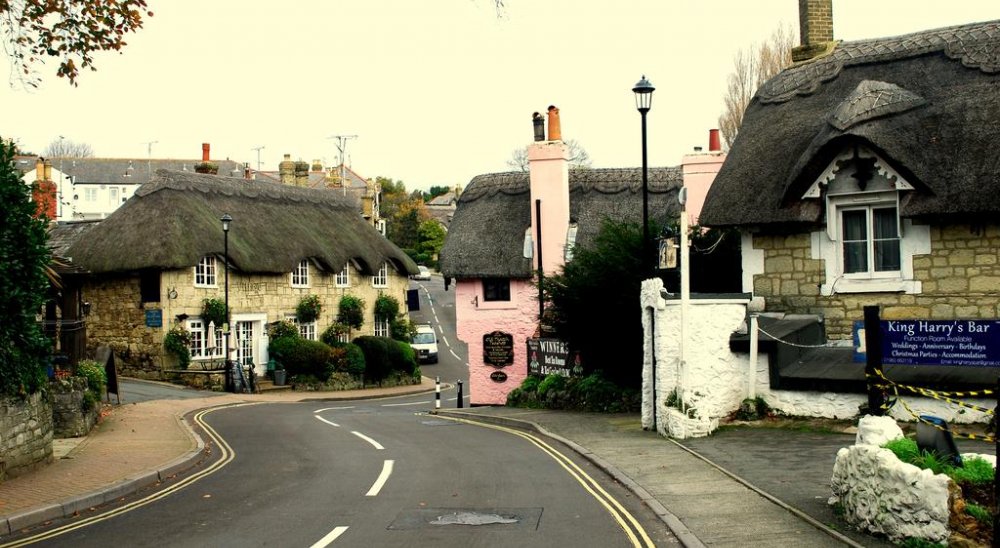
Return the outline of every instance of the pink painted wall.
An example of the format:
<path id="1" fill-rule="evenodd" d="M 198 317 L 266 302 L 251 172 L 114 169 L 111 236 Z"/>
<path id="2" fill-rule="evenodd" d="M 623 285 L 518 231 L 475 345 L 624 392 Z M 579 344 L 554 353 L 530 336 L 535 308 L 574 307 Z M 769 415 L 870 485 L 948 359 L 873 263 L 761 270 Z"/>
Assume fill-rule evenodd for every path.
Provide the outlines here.
<path id="1" fill-rule="evenodd" d="M 530 281 L 511 279 L 511 302 L 484 302 L 481 279 L 457 280 L 455 288 L 455 301 L 458 338 L 468 344 L 469 383 L 470 403 L 474 405 L 504 405 L 509 392 L 520 385 L 527 375 L 526 340 L 534 334 L 538 308 L 537 291 Z M 501 369 L 508 376 L 504 383 L 493 382 L 489 375 L 498 369 L 483 362 L 483 335 L 494 331 L 501 331 L 511 334 L 514 340 L 514 363 Z"/>
<path id="2" fill-rule="evenodd" d="M 541 200 L 542 248 L 543 271 L 547 274 L 555 274 L 564 264 L 564 252 L 570 216 L 569 207 L 569 188 L 568 147 L 561 141 L 544 141 L 531 144 L 528 149 L 531 203 L 531 236 L 535 246 L 535 251 L 532 259 L 534 269 L 538 268 L 537 237 L 536 200 Z"/>
<path id="3" fill-rule="evenodd" d="M 711 151 L 713 152 L 684 155 L 682 161 L 683 184 L 687 189 L 687 198 L 686 209 L 691 225 L 696 224 L 709 189 L 726 158 L 726 153 L 719 151 Z"/>

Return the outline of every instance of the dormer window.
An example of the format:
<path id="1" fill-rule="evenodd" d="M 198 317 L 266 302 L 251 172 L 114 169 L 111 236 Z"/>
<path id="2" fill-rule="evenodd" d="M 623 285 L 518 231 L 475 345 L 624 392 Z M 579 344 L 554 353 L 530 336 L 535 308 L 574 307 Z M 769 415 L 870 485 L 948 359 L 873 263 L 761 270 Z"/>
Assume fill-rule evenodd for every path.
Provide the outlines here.
<path id="1" fill-rule="evenodd" d="M 309 261 L 305 258 L 295 267 L 291 273 L 291 286 L 298 288 L 305 288 L 309 287 Z"/>
<path id="2" fill-rule="evenodd" d="M 371 277 L 373 287 L 383 288 L 388 287 L 388 264 L 386 261 L 381 267 L 375 275 Z"/>
<path id="3" fill-rule="evenodd" d="M 843 209 L 841 215 L 844 275 L 849 276 L 862 276 L 869 277 L 885 273 L 897 274 L 900 269 L 900 237 L 898 231 L 898 215 L 895 207 L 866 206 L 858 209 Z"/>
<path id="4" fill-rule="evenodd" d="M 216 256 L 203 256 L 194 269 L 194 283 L 195 287 L 217 287 L 217 272 L 218 268 Z"/>

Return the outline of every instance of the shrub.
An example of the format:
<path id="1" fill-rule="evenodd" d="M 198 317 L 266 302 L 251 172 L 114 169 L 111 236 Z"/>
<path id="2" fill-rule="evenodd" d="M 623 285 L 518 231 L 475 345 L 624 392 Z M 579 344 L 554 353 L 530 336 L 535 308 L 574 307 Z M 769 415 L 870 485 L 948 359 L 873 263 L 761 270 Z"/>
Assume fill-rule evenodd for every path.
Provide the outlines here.
<path id="1" fill-rule="evenodd" d="M 325 329 L 320 336 L 321 341 L 331 346 L 334 346 L 338 344 L 343 344 L 340 338 L 343 334 L 347 334 L 349 331 L 349 327 L 340 323 L 333 323 Z"/>
<path id="2" fill-rule="evenodd" d="M 507 397 L 507 405 L 517 407 L 570 409 L 601 412 L 629 412 L 639 410 L 641 398 L 637 390 L 627 388 L 623 388 L 606 379 L 598 372 L 582 378 L 574 377 L 568 378 L 552 375 L 543 378 L 535 375 L 529 375 L 520 386 L 509 393 Z"/>
<path id="3" fill-rule="evenodd" d="M 334 370 L 336 357 L 332 348 L 321 342 L 304 339 L 300 337 L 283 337 L 270 341 L 269 352 L 286 371 L 289 377 L 294 377 L 300 375 L 311 375 L 322 381 L 326 380 Z"/>
<path id="4" fill-rule="evenodd" d="M 296 316 L 299 322 L 304 323 L 311 323 L 319 318 L 322 308 L 322 304 L 318 296 L 314 295 L 308 295 L 301 299 L 296 308 Z"/>
<path id="5" fill-rule="evenodd" d="M 380 293 L 375 302 L 374 309 L 374 314 L 379 317 L 383 318 L 394 319 L 399 315 L 399 301 L 393 297 Z"/>
<path id="6" fill-rule="evenodd" d="M 408 375 L 413 375 L 417 370 L 418 365 L 416 359 L 416 355 L 410 344 L 396 340 L 386 338 L 386 343 L 388 350 L 390 365 L 390 369 L 394 371 L 399 371 Z"/>
<path id="7" fill-rule="evenodd" d="M 366 365 L 364 353 L 357 344 L 340 342 L 326 343 L 334 349 L 343 349 L 344 353 L 341 359 L 335 363 L 335 370 L 348 373 L 354 376 L 361 376 L 365 371 Z"/>
<path id="8" fill-rule="evenodd" d="M 201 317 L 206 327 L 210 323 L 214 322 L 215 326 L 221 329 L 227 322 L 226 306 L 225 301 L 217 298 L 208 298 L 203 300 L 203 305 Z"/>
<path id="9" fill-rule="evenodd" d="M 621 390 L 618 386 L 604 378 L 601 374 L 596 372 L 573 383 L 569 391 L 575 407 L 589 411 L 616 412 L 621 410 Z"/>
<path id="10" fill-rule="evenodd" d="M 178 365 L 180 369 L 186 369 L 190 362 L 190 353 L 191 335 L 182 324 L 175 324 L 168 332 L 164 340 L 164 349 L 178 358 Z"/>
<path id="11" fill-rule="evenodd" d="M 927 451 L 920 451 L 915 440 L 906 437 L 894 439 L 882 445 L 892 451 L 900 460 L 931 471 L 935 473 L 946 474 L 957 483 L 967 482 L 977 484 L 989 483 L 994 481 L 995 472 L 991 463 L 979 457 L 964 459 L 962 467 L 955 467 L 943 459 L 934 454 Z"/>
<path id="12" fill-rule="evenodd" d="M 391 369 L 391 365 L 387 341 L 392 340 L 383 337 L 365 336 L 357 337 L 353 342 L 362 350 L 365 361 L 365 375 L 371 380 L 376 381 L 380 381 L 388 375 Z"/>
<path id="13" fill-rule="evenodd" d="M 525 392 L 529 392 L 532 393 L 537 392 L 538 385 L 539 385 L 542 379 L 541 377 L 534 375 L 530 375 L 525 378 L 521 385 L 520 389 Z"/>
<path id="14" fill-rule="evenodd" d="M 338 306 L 338 311 L 337 322 L 345 325 L 352 329 L 360 329 L 364 322 L 364 301 L 357 297 L 350 295 L 344 295 L 341 299 Z"/>
<path id="15" fill-rule="evenodd" d="M 410 342 L 416 333 L 416 325 L 412 323 L 409 319 L 403 318 L 397 318 L 390 323 L 390 336 L 397 341 Z"/>
<path id="16" fill-rule="evenodd" d="M 105 369 L 99 362 L 91 360 L 81 360 L 76 367 L 76 376 L 82 377 L 87 379 L 88 389 L 93 391 L 98 394 L 102 393 L 107 383 L 107 379 Z"/>
<path id="17" fill-rule="evenodd" d="M 268 325 L 267 331 L 269 339 L 272 344 L 276 339 L 288 338 L 299 338 L 300 336 L 299 330 L 295 324 L 286 320 L 279 320 Z"/>
<path id="18" fill-rule="evenodd" d="M 546 398 L 549 392 L 555 390 L 560 390 L 564 389 L 566 385 L 566 381 L 565 377 L 554 375 L 547 375 L 538 386 L 537 391 L 539 397 Z"/>

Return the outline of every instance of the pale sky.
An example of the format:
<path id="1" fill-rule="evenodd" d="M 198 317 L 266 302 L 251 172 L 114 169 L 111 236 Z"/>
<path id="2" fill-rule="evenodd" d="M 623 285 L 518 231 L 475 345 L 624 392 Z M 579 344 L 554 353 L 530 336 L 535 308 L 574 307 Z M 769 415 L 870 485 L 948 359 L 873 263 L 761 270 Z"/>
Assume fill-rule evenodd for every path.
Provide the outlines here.
<path id="1" fill-rule="evenodd" d="M 736 51 L 766 39 L 778 25 L 787 24 L 798 34 L 798 0 L 508 0 L 500 18 L 491 0 L 287 0 L 283 2 L 220 0 L 148 0 L 154 15 L 119 54 L 100 54 L 96 72 L 82 72 L 77 89 L 55 76 L 54 60 L 40 68 L 44 81 L 37 91 L 0 85 L 0 137 L 14 137 L 23 148 L 38 153 L 59 136 L 90 144 L 98 157 L 145 158 L 151 140 L 153 158 L 200 158 L 202 142 L 212 143 L 212 158 L 245 161 L 257 168 L 258 146 L 263 170 L 275 170 L 283 156 L 335 165 L 339 159 L 333 135 L 358 135 L 348 142 L 349 165 L 364 177 L 384 176 L 404 181 L 409 189 L 468 183 L 476 174 L 504 171 L 512 151 L 532 142 L 531 114 L 553 105 L 560 107 L 564 139 L 576 139 L 590 154 L 594 167 L 627 167 L 641 164 L 640 123 L 631 88 L 644 73 L 656 88 L 647 122 L 650 166 L 673 166 L 695 146 L 707 146 L 708 130 L 717 126 L 726 82 Z M 955 24 L 1000 19 L 1000 2 L 993 0 L 833 0 L 835 39 L 851 40 L 894 35 Z"/>

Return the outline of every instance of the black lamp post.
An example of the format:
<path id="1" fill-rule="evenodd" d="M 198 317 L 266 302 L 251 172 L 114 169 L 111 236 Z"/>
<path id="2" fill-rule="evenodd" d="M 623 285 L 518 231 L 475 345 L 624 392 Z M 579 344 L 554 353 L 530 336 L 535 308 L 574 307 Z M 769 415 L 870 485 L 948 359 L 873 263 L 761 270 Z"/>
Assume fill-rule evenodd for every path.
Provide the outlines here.
<path id="1" fill-rule="evenodd" d="M 648 218 L 648 172 L 646 130 L 646 115 L 651 108 L 652 94 L 655 89 L 649 81 L 643 76 L 632 89 L 635 95 L 636 108 L 641 115 L 642 149 L 642 187 L 643 209 L 642 225 L 643 233 L 643 250 L 642 265 L 650 276 L 653 272 L 652 255 L 650 245 Z"/>
<path id="2" fill-rule="evenodd" d="M 232 365 L 229 358 L 229 342 L 230 320 L 229 297 L 228 255 L 228 234 L 232 218 L 227 212 L 221 218 L 222 226 L 224 234 L 224 251 L 225 273 L 224 284 L 225 290 L 225 322 L 223 327 L 224 335 L 224 357 L 225 363 L 227 384 L 230 391 L 235 391 L 235 385 L 233 377 Z"/>

